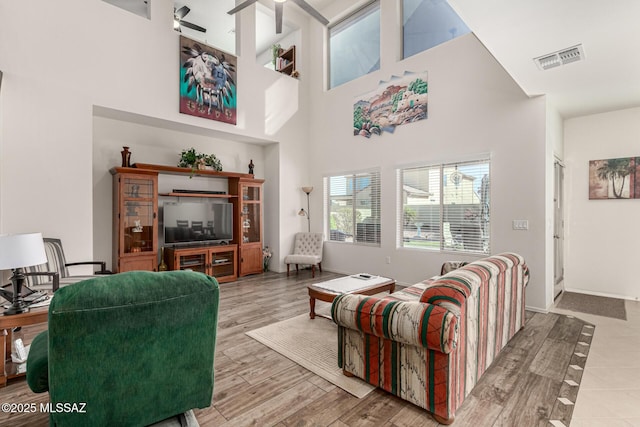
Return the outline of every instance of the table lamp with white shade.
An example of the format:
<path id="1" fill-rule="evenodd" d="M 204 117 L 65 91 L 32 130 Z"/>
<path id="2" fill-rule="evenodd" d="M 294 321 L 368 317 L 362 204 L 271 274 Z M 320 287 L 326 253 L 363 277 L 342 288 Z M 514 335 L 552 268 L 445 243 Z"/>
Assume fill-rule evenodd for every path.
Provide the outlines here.
<path id="1" fill-rule="evenodd" d="M 7 315 L 22 313 L 29 310 L 22 299 L 21 293 L 25 278 L 23 270 L 24 267 L 42 264 L 47 261 L 42 235 L 41 233 L 26 233 L 22 234 L 0 235 L 0 270 L 6 270 L 11 269 L 13 273 L 11 280 L 13 286 L 12 301 L 12 305 L 3 313 Z"/>

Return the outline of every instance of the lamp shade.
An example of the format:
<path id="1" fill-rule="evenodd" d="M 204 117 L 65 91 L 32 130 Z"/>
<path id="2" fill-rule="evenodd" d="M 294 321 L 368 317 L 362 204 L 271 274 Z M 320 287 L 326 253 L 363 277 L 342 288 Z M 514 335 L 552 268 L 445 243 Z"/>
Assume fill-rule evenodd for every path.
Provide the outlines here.
<path id="1" fill-rule="evenodd" d="M 305 186 L 303 188 L 302 186 L 303 193 L 304 191 L 307 195 L 313 191 L 313 186 Z"/>
<path id="2" fill-rule="evenodd" d="M 0 270 L 13 269 L 42 264 L 47 261 L 42 235 L 41 233 L 28 233 L 24 234 L 0 235 Z"/>

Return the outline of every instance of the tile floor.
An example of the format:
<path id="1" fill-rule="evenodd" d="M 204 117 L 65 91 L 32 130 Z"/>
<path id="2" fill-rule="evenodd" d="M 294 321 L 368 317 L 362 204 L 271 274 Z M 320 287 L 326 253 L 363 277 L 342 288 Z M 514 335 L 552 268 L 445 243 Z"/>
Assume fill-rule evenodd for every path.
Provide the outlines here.
<path id="1" fill-rule="evenodd" d="M 571 427 L 640 427 L 640 301 L 626 301 L 627 320 L 625 321 L 580 313 L 554 308 L 550 311 L 565 314 L 570 314 L 596 325 L 595 331 L 572 416 Z"/>

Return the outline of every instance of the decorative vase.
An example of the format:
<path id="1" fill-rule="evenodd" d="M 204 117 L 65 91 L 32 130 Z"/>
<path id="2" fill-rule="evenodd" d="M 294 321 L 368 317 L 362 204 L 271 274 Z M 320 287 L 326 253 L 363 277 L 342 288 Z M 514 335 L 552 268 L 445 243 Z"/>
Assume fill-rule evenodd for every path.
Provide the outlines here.
<path id="1" fill-rule="evenodd" d="M 162 247 L 161 250 L 160 258 L 161 258 L 160 264 L 158 266 L 158 271 L 167 271 L 168 269 L 168 267 L 164 260 L 164 247 Z"/>
<path id="2" fill-rule="evenodd" d="M 122 167 L 130 167 L 130 163 L 131 153 L 129 150 L 129 147 L 123 146 L 123 150 L 121 151 L 122 161 Z"/>

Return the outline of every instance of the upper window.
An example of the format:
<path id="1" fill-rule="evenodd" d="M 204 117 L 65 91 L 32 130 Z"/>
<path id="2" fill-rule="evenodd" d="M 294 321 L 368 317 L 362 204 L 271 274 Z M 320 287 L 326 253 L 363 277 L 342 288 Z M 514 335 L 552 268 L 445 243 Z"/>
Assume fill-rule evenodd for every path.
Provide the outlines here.
<path id="1" fill-rule="evenodd" d="M 471 32 L 466 25 L 449 5 L 446 0 L 403 0 L 403 57 L 406 58 L 452 39 Z"/>
<path id="2" fill-rule="evenodd" d="M 329 241 L 337 241 L 358 244 L 380 244 L 380 171 L 375 171 L 324 177 L 324 188 L 325 194 L 324 201 L 326 217 L 325 226 L 328 231 Z"/>
<path id="3" fill-rule="evenodd" d="M 380 5 L 378 0 L 370 3 L 336 24 L 329 29 L 329 61 L 330 89 L 379 69 L 380 65 Z"/>
<path id="4" fill-rule="evenodd" d="M 397 229 L 398 235 L 398 243 L 400 247 L 480 253 L 489 253 L 490 247 L 490 160 L 486 158 L 477 161 L 423 166 L 397 170 L 399 190 L 402 196 L 399 200 Z"/>

